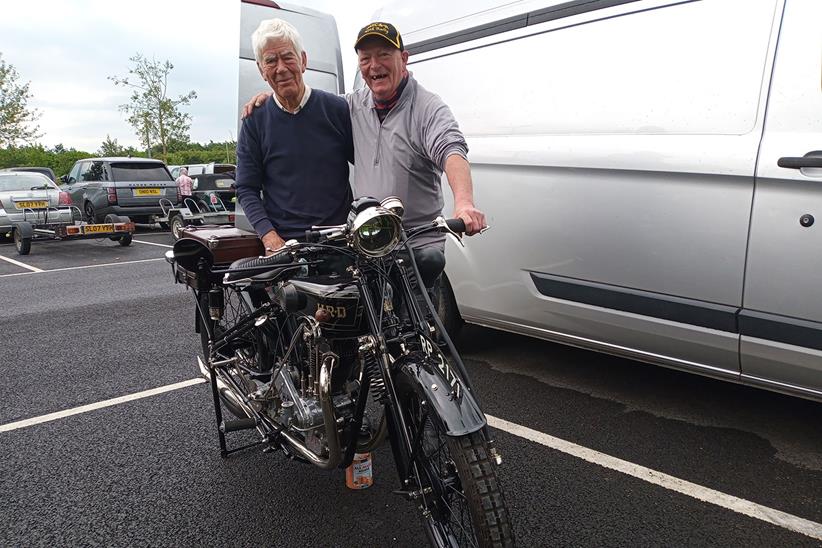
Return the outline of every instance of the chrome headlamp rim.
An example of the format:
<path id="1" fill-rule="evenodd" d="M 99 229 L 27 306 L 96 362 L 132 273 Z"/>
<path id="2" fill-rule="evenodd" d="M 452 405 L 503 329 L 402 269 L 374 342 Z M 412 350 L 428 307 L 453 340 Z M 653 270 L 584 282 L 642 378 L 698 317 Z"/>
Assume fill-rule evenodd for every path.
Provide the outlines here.
<path id="1" fill-rule="evenodd" d="M 351 226 L 352 244 L 355 250 L 369 257 L 376 258 L 382 257 L 393 251 L 399 243 L 402 230 L 401 218 L 392 211 L 380 206 L 374 206 L 366 209 L 357 214 L 353 221 Z M 381 218 L 388 220 L 392 232 L 387 243 L 377 248 L 371 248 L 363 244 L 362 236 L 359 230 L 369 222 Z"/>

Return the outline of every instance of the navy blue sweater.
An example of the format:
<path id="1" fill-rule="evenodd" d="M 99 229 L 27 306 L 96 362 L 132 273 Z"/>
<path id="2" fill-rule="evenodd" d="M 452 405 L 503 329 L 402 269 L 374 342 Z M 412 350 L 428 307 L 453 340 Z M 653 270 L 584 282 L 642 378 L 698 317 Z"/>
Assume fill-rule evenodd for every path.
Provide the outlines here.
<path id="1" fill-rule="evenodd" d="M 348 162 L 353 162 L 353 145 L 351 124 L 347 102 L 342 98 L 313 88 L 310 97 L 303 108 L 295 115 L 280 110 L 272 97 L 245 119 L 238 137 L 236 185 L 238 199 L 255 231 L 261 236 L 273 229 L 284 239 L 303 237 L 305 231 L 313 225 L 331 225 L 345 222 L 352 198 L 349 176 Z"/>

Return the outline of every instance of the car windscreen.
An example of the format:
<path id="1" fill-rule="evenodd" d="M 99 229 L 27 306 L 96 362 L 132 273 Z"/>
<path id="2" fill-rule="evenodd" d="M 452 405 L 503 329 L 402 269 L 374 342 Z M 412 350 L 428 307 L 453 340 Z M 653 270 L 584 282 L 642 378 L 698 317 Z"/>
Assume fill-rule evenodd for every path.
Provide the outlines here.
<path id="1" fill-rule="evenodd" d="M 31 173 L 14 173 L 16 174 L 0 175 L 0 192 L 7 191 L 31 190 L 33 187 L 40 188 L 46 187 L 51 188 L 56 188 L 55 184 L 51 182 L 48 178 L 42 175 Z"/>
<path id="2" fill-rule="evenodd" d="M 113 181 L 127 181 L 131 182 L 138 181 L 172 181 L 170 175 L 162 164 L 135 162 L 119 162 L 111 164 Z"/>

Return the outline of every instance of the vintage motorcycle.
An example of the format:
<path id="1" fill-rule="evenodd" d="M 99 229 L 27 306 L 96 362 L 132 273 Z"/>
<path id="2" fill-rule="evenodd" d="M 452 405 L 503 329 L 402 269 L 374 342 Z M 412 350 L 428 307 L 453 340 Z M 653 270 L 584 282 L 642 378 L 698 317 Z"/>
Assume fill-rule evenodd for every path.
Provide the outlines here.
<path id="1" fill-rule="evenodd" d="M 221 266 L 212 251 L 221 243 L 213 236 L 206 242 L 184 236 L 167 255 L 177 281 L 192 287 L 197 302 L 196 327 L 201 336 L 204 359 L 199 361 L 201 372 L 211 384 L 222 456 L 250 447 L 227 449 L 226 432 L 256 429 L 262 446 L 324 469 L 347 468 L 357 454 L 371 451 L 387 439 L 391 446 L 400 482 L 397 492 L 418 506 L 429 542 L 434 546 L 514 546 L 510 517 L 495 469 L 501 462 L 463 363 L 448 336 L 425 288 L 444 268 L 442 252 L 427 254 L 411 251 L 414 238 L 437 231 L 451 233 L 459 239 L 465 225 L 460 219 L 442 220 L 405 231 L 402 226 L 403 205 L 397 198 L 355 200 L 346 224 L 307 231 L 306 242 L 289 241 L 284 248 L 271 256 L 246 258 Z"/>

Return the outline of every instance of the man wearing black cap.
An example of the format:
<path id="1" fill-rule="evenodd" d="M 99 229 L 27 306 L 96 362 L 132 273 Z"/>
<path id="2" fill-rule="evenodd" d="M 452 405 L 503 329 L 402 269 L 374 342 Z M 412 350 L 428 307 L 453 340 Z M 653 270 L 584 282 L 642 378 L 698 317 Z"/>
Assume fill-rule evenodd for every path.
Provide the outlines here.
<path id="1" fill-rule="evenodd" d="M 375 22 L 361 28 L 355 43 L 361 75 L 368 87 L 346 95 L 351 114 L 355 153 L 355 195 L 381 198 L 392 195 L 398 196 L 405 206 L 404 224 L 408 227 L 420 226 L 442 213 L 443 201 L 440 179 L 444 171 L 454 194 L 454 216 L 465 220 L 468 235 L 477 233 L 486 226 L 484 213 L 474 207 L 472 183 L 465 140 L 451 111 L 441 99 L 418 84 L 406 68 L 409 54 L 404 48 L 401 35 L 391 23 Z M 434 244 L 442 248 L 445 236 L 433 233 L 416 245 Z"/>
<path id="2" fill-rule="evenodd" d="M 421 225 L 441 214 L 443 206 L 441 175 L 445 173 L 454 194 L 454 216 L 464 219 L 469 236 L 487 227 L 484 214 L 474 206 L 472 183 L 465 140 L 448 106 L 437 96 L 419 85 L 407 69 L 408 53 L 396 28 L 391 23 L 375 22 L 360 29 L 355 44 L 360 72 L 368 87 L 346 94 L 351 116 L 355 153 L 354 187 L 356 196 L 372 196 L 379 199 L 389 196 L 398 196 L 405 206 L 404 225 L 408 228 Z M 416 246 L 434 244 L 442 250 L 444 235 L 430 234 L 415 242 Z M 267 96 L 261 93 L 244 106 L 244 117 L 263 103 Z"/>

